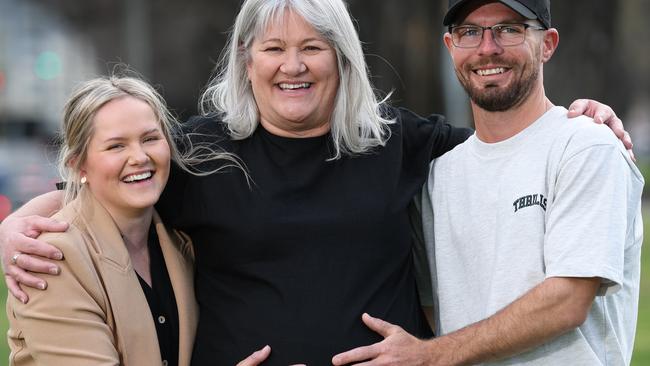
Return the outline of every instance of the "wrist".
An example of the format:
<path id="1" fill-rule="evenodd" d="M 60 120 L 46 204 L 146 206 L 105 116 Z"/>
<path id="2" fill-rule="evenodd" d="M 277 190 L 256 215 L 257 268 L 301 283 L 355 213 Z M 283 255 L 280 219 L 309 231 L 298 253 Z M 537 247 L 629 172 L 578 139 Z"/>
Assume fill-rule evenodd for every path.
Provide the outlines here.
<path id="1" fill-rule="evenodd" d="M 426 341 L 427 347 L 427 351 L 429 363 L 426 364 L 432 366 L 436 365 L 455 366 L 465 365 L 468 364 L 463 358 L 462 347 L 462 342 L 454 337 L 452 332 L 452 335 L 447 335 L 439 337 Z"/>
<path id="2" fill-rule="evenodd" d="M 464 333 L 457 331 L 446 335 L 431 339 L 428 343 L 429 353 L 430 365 L 460 366 L 465 365 L 472 365 L 477 363 L 473 360 L 471 354 L 468 350 L 471 346 L 469 339 L 463 339 Z"/>

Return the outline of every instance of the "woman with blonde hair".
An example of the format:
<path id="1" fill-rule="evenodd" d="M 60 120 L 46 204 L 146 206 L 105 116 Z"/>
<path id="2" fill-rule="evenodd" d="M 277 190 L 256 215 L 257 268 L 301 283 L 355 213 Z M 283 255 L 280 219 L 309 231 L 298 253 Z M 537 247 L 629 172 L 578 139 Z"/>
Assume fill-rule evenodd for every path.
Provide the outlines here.
<path id="1" fill-rule="evenodd" d="M 53 217 L 71 224 L 67 232 L 43 234 L 38 238 L 55 246 L 65 255 L 59 275 L 48 278 L 50 292 L 28 290 L 31 301 L 25 304 L 12 297 L 7 300 L 9 327 L 10 365 L 153 365 L 189 365 L 198 319 L 198 307 L 194 296 L 191 242 L 183 234 L 166 228 L 153 208 L 165 186 L 169 175 L 170 159 L 189 172 L 189 155 L 180 155 L 172 137 L 177 126 L 160 95 L 144 81 L 131 77 L 109 77 L 90 80 L 79 87 L 66 104 L 63 118 L 60 170 L 66 182 L 65 206 Z M 210 159 L 232 161 L 231 155 L 212 153 Z M 240 365 L 254 365 L 255 355 Z"/>

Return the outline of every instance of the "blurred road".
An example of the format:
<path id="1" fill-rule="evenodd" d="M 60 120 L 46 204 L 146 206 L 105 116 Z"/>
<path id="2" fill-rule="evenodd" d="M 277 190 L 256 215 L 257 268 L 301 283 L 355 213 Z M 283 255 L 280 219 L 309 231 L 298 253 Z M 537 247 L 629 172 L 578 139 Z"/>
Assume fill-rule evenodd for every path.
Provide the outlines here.
<path id="1" fill-rule="evenodd" d="M 14 139 L 0 139 L 0 220 L 2 220 L 9 210 L 15 209 L 33 197 L 37 195 L 54 189 L 54 183 L 59 179 L 56 170 L 56 149 L 43 143 L 42 140 L 35 140 L 12 138 Z"/>

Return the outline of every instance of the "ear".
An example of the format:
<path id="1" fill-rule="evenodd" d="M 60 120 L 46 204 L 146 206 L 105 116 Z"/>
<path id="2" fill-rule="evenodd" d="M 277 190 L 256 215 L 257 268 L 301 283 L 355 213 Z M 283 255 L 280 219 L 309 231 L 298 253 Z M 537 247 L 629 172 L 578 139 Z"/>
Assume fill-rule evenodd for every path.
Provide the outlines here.
<path id="1" fill-rule="evenodd" d="M 245 55 L 246 63 L 246 65 L 247 79 L 249 83 L 251 82 L 252 66 L 252 58 L 251 51 L 249 50 L 245 50 L 242 42 L 239 46 L 239 52 Z"/>
<path id="2" fill-rule="evenodd" d="M 76 157 L 73 157 L 68 161 L 67 166 L 71 169 L 76 169 L 78 162 L 79 157 L 78 156 L 74 156 Z M 86 175 L 86 173 L 85 164 L 82 163 L 79 167 L 79 174 L 81 177 Z"/>
<path id="3" fill-rule="evenodd" d="M 559 34 L 556 28 L 550 28 L 545 32 L 543 40 L 542 58 L 542 62 L 545 63 L 549 61 L 557 48 L 559 43 Z"/>
<path id="4" fill-rule="evenodd" d="M 453 47 L 452 37 L 450 33 L 448 32 L 446 32 L 443 37 L 443 39 L 444 43 L 450 54 L 451 54 L 452 51 L 454 46 Z"/>
<path id="5" fill-rule="evenodd" d="M 252 70 L 252 61 L 249 59 L 246 63 L 246 77 L 249 85 L 253 81 L 251 80 Z"/>

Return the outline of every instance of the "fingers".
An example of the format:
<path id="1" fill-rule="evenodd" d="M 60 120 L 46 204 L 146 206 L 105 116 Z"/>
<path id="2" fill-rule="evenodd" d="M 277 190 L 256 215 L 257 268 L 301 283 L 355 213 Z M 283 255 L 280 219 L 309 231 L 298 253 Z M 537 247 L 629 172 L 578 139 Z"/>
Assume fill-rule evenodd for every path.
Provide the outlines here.
<path id="1" fill-rule="evenodd" d="M 623 125 L 622 121 L 614 114 L 613 114 L 608 117 L 601 115 L 601 118 L 606 118 L 602 120 L 602 123 L 605 123 L 615 134 L 618 138 L 622 140 L 625 136 L 626 132 Z"/>
<path id="2" fill-rule="evenodd" d="M 333 365 L 342 365 L 376 358 L 381 354 L 382 342 L 380 342 L 375 344 L 367 346 L 359 347 L 337 355 L 333 357 L 332 361 Z M 363 322 L 372 330 L 376 332 L 385 338 L 402 331 L 402 328 L 381 319 L 373 317 L 366 313 L 362 315 Z"/>
<path id="3" fill-rule="evenodd" d="M 17 234 L 11 234 L 20 237 L 7 240 L 6 247 L 21 248 L 12 250 L 11 255 L 3 255 L 2 262 L 5 274 L 5 279 L 11 278 L 19 284 L 43 290 L 47 288 L 47 282 L 44 280 L 35 276 L 31 273 L 45 273 L 56 275 L 60 273 L 60 268 L 55 264 L 45 259 L 27 254 L 28 253 L 34 253 L 41 255 L 62 256 L 62 253 L 54 247 L 44 242 Z M 28 300 L 27 295 L 22 291 L 18 285 L 13 286 L 7 281 L 8 286 L 15 297 L 24 302 Z M 12 261 L 15 257 L 15 263 Z"/>
<path id="4" fill-rule="evenodd" d="M 618 119 L 615 113 L 611 107 L 594 100 L 586 99 L 578 99 L 569 106 L 568 115 L 571 118 L 583 115 L 590 117 L 598 124 L 606 123 L 613 119 Z"/>
<path id="5" fill-rule="evenodd" d="M 632 140 L 630 135 L 624 128 L 622 120 L 616 116 L 612 109 L 611 114 L 604 113 L 599 116 L 602 118 L 602 122 L 608 126 L 612 131 L 621 141 L 627 150 L 629 150 L 631 158 L 635 160 L 633 152 L 631 150 L 633 146 Z"/>
<path id="6" fill-rule="evenodd" d="M 634 146 L 630 135 L 624 128 L 622 121 L 614 114 L 609 120 L 605 120 L 604 123 L 608 125 L 612 131 L 621 141 L 627 150 L 630 157 L 636 163 L 636 158 L 632 149 Z"/>
<path id="7" fill-rule="evenodd" d="M 2 262 L 5 271 L 13 266 L 17 265 L 21 268 L 36 272 L 55 274 L 52 270 L 54 264 L 45 265 L 43 260 L 36 260 L 34 256 L 59 260 L 63 258 L 62 252 L 57 248 L 43 241 L 31 238 L 19 233 L 13 233 L 7 234 L 7 238 L 3 246 L 3 255 Z M 21 253 L 16 264 L 11 262 L 12 258 L 17 253 Z"/>
<path id="8" fill-rule="evenodd" d="M 627 131 L 623 130 L 622 135 L 623 136 L 619 136 L 619 138 L 622 142 L 626 149 L 631 151 L 634 146 L 630 135 Z"/>
<path id="9" fill-rule="evenodd" d="M 388 322 L 378 318 L 375 318 L 366 313 L 365 312 L 362 316 L 363 322 L 372 330 L 383 336 L 385 338 L 402 330 L 402 328 L 396 325 L 394 325 Z"/>
<path id="10" fill-rule="evenodd" d="M 380 355 L 380 342 L 372 345 L 368 346 L 359 347 L 336 355 L 332 358 L 332 364 L 336 366 L 349 364 L 361 362 L 361 361 L 373 359 Z"/>
<path id="11" fill-rule="evenodd" d="M 5 220 L 1 225 L 0 240 L 0 246 L 2 250 L 3 267 L 6 268 L 11 257 L 18 252 L 31 254 L 52 259 L 62 259 L 63 255 L 57 248 L 44 242 L 40 241 L 34 239 L 43 231 L 58 232 L 67 230 L 68 225 L 49 218 L 34 216 L 20 217 Z"/>
<path id="12" fill-rule="evenodd" d="M 28 226 L 32 229 L 41 232 L 63 232 L 67 230 L 68 224 L 64 222 L 61 222 L 51 218 L 38 216 L 26 216 Z"/>
<path id="13" fill-rule="evenodd" d="M 577 116 L 584 115 L 587 110 L 588 105 L 589 103 L 587 99 L 577 99 L 569 106 L 568 111 L 568 117 L 572 118 Z"/>
<path id="14" fill-rule="evenodd" d="M 8 289 L 11 295 L 13 296 L 24 304 L 28 302 L 28 296 L 25 292 L 24 293 L 20 287 L 19 283 L 11 277 L 7 275 L 5 275 L 5 281 Z"/>
<path id="15" fill-rule="evenodd" d="M 609 106 L 593 100 L 585 99 L 579 99 L 570 104 L 568 117 L 572 118 L 581 115 L 585 115 L 593 118 L 594 122 L 601 124 L 603 123 L 607 125 L 622 142 L 633 161 L 636 161 L 634 154 L 631 150 L 634 147 L 629 133 L 625 131 L 623 123 L 617 116 L 613 109 Z"/>
<path id="16" fill-rule="evenodd" d="M 17 266 L 12 266 L 5 272 L 5 278 L 8 276 L 12 278 L 19 283 L 19 284 L 38 289 L 43 290 L 47 289 L 47 282 L 44 280 L 33 275 Z"/>
<path id="17" fill-rule="evenodd" d="M 48 260 L 41 259 L 41 257 L 35 257 L 25 253 L 21 253 L 17 256 L 13 256 L 16 258 L 16 266 L 22 269 L 30 272 L 41 273 L 46 273 L 54 275 L 58 275 L 60 271 L 60 267 L 53 263 Z M 10 258 L 10 263 L 12 260 Z"/>
<path id="18" fill-rule="evenodd" d="M 600 124 L 605 123 L 613 119 L 618 119 L 615 113 L 612 108 L 607 105 L 592 100 L 588 100 L 588 106 L 584 114 L 589 117 L 592 117 L 596 123 Z M 621 127 L 622 129 L 622 122 Z"/>
<path id="19" fill-rule="evenodd" d="M 271 351 L 270 346 L 266 345 L 261 349 L 255 352 L 248 357 L 237 364 L 237 366 L 256 366 L 265 360 L 269 355 Z"/>
<path id="20" fill-rule="evenodd" d="M 68 224 L 51 219 L 35 216 L 17 217 L 5 220 L 0 227 L 0 245 L 2 252 L 2 264 L 8 289 L 12 295 L 25 304 L 28 300 L 28 296 L 21 288 L 20 284 L 39 289 L 47 289 L 47 283 L 29 272 L 56 274 L 60 271 L 60 267 L 42 258 L 63 259 L 63 254 L 57 248 L 40 240 L 34 239 L 43 231 L 67 231 Z"/>
<path id="21" fill-rule="evenodd" d="M 38 216 L 32 215 L 34 216 L 19 217 L 15 219 L 18 222 L 9 230 L 17 233 L 21 233 L 26 236 L 34 238 L 38 237 L 42 232 L 63 232 L 67 230 L 68 224 L 64 222 L 60 222 L 51 218 Z"/>

